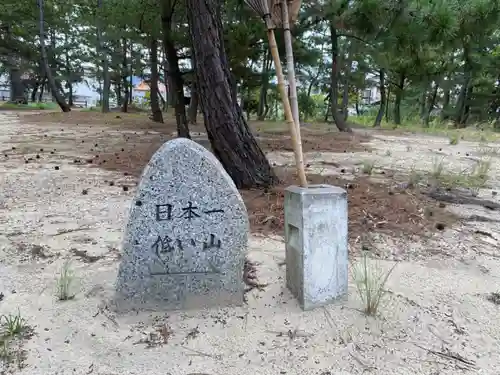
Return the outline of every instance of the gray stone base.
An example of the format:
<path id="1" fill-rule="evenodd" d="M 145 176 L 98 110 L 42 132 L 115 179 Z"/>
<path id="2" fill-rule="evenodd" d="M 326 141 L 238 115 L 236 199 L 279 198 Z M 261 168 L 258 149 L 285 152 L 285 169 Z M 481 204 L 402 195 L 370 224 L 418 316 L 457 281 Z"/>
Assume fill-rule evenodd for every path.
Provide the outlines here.
<path id="1" fill-rule="evenodd" d="M 325 305 L 347 295 L 348 275 L 348 227 L 347 194 L 344 189 L 328 185 L 312 185 L 307 188 L 292 186 L 285 190 L 285 207 L 286 277 L 287 286 L 298 301 L 303 310 L 308 310 Z"/>
<path id="2" fill-rule="evenodd" d="M 234 291 L 222 290 L 212 290 L 202 295 L 194 293 L 190 295 L 182 294 L 183 299 L 178 298 L 174 298 L 170 300 L 164 299 L 144 298 L 140 295 L 133 296 L 127 295 L 117 292 L 113 297 L 111 303 L 114 311 L 118 313 L 126 313 L 132 311 L 158 311 L 181 310 L 187 310 L 206 309 L 216 307 L 222 307 L 241 306 L 244 302 L 244 283 L 241 281 L 235 284 Z"/>

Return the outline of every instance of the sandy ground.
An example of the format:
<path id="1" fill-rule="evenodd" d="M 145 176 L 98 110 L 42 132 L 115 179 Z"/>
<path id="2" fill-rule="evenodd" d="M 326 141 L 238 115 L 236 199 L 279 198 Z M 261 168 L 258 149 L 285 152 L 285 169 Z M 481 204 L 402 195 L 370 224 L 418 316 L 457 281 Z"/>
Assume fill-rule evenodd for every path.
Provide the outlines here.
<path id="1" fill-rule="evenodd" d="M 118 266 L 120 244 L 129 204 L 135 189 L 135 180 L 121 174 L 74 163 L 74 157 L 87 158 L 93 155 L 78 155 L 61 139 L 47 142 L 45 135 L 59 134 L 62 124 L 24 125 L 14 113 L 2 112 L 0 116 L 0 213 L 0 291 L 5 295 L 0 304 L 0 315 L 19 312 L 33 329 L 34 335 L 22 343 L 25 356 L 22 369 L 0 363 L 0 370 L 29 375 L 84 374 L 106 375 L 125 374 L 208 374 L 212 375 L 297 374 L 454 374 L 461 373 L 500 374 L 500 334 L 499 307 L 487 300 L 487 294 L 500 290 L 498 241 L 500 234 L 499 223 L 464 221 L 422 242 L 410 242 L 406 239 L 376 236 L 372 239 L 380 257 L 380 266 L 387 269 L 398 263 L 387 285 L 389 292 L 376 318 L 365 316 L 353 285 L 347 302 L 303 313 L 284 285 L 284 247 L 282 239 L 252 236 L 249 247 L 250 258 L 258 262 L 259 281 L 269 284 L 264 290 L 251 292 L 245 307 L 182 312 L 151 313 L 117 316 L 107 308 Z M 466 141 L 451 147 L 446 139 L 419 136 L 397 137 L 376 135 L 372 142 L 373 152 L 348 155 L 341 153 L 307 154 L 311 169 L 320 168 L 321 160 L 333 160 L 347 168 L 356 168 L 361 159 L 374 158 L 378 167 L 407 170 L 413 165 L 422 169 L 428 169 L 436 155 L 443 155 L 450 169 L 459 170 L 471 166 L 481 155 L 481 146 Z M 74 300 L 60 302 L 55 297 L 56 279 L 66 259 L 71 259 L 76 279 Z M 120 134 L 105 127 L 68 126 L 65 130 L 67 136 L 86 139 L 105 132 L 112 138 Z M 478 215 L 500 220 L 499 213 L 472 206 L 447 206 L 462 216 Z M 287 164 L 291 158 L 289 152 L 269 155 L 276 163 Z M 500 174 L 498 163 L 492 162 L 491 184 L 497 187 Z M 479 192 L 491 199 L 491 190 Z M 323 173 L 337 173 L 331 167 Z"/>

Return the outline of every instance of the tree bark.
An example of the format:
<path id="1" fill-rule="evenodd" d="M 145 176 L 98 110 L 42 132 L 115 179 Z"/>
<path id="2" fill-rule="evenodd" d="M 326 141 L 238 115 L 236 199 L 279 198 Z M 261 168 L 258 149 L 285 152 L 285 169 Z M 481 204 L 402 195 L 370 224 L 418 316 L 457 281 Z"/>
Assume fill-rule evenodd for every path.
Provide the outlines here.
<path id="1" fill-rule="evenodd" d="M 338 37 L 336 28 L 335 23 L 336 21 L 334 16 L 329 22 L 332 52 L 332 58 L 331 81 L 330 106 L 331 112 L 335 123 L 339 131 L 346 132 L 352 132 L 352 130 L 347 124 L 344 120 L 338 109 L 338 74 L 339 76 L 338 67 L 338 54 L 339 50 L 338 43 Z"/>
<path id="2" fill-rule="evenodd" d="M 349 87 L 347 79 L 347 77 L 344 83 L 342 98 L 342 114 L 344 122 L 346 122 L 348 118 L 349 112 L 348 113 L 349 97 Z"/>
<path id="3" fill-rule="evenodd" d="M 39 36 L 40 46 L 43 64 L 48 83 L 53 96 L 57 103 L 60 107 L 63 112 L 70 112 L 71 110 L 58 89 L 56 83 L 49 65 L 46 50 L 45 44 L 44 17 L 44 0 L 38 0 L 39 12 Z"/>
<path id="4" fill-rule="evenodd" d="M 124 91 L 121 110 L 123 112 L 128 112 L 129 96 L 129 91 L 131 88 L 128 83 L 127 78 L 129 71 L 128 67 L 127 52 L 127 39 L 122 37 L 122 78 Z"/>
<path id="5" fill-rule="evenodd" d="M 396 86 L 395 94 L 394 111 L 394 122 L 397 126 L 401 124 L 401 103 L 403 95 L 404 85 L 406 78 L 405 74 L 406 73 L 402 72 L 399 75 L 399 81 L 397 85 Z"/>
<path id="6" fill-rule="evenodd" d="M 263 68 L 261 76 L 261 89 L 259 99 L 259 104 L 257 114 L 258 121 L 264 121 L 269 110 L 267 102 L 267 96 L 269 85 L 269 72 L 272 62 L 271 53 L 268 48 L 264 52 L 263 64 Z"/>
<path id="7" fill-rule="evenodd" d="M 39 79 L 37 79 L 33 87 L 33 89 L 31 93 L 31 102 L 36 102 L 36 95 L 41 84 L 41 78 Z"/>
<path id="8" fill-rule="evenodd" d="M 386 98 L 385 115 L 385 119 L 386 123 L 389 123 L 389 106 L 391 95 L 391 87 L 389 84 L 387 87 L 386 94 Z"/>
<path id="9" fill-rule="evenodd" d="M 71 82 L 68 82 L 68 104 L 71 108 L 72 107 L 74 103 L 73 102 L 73 86 Z"/>
<path id="10" fill-rule="evenodd" d="M 133 66 L 133 43 L 130 43 L 129 47 L 130 49 L 130 53 L 131 59 L 130 64 L 129 75 L 130 73 L 129 82 L 129 90 L 128 103 L 130 106 L 133 102 L 133 73 L 134 75 Z"/>
<path id="11" fill-rule="evenodd" d="M 158 85 L 159 78 L 158 65 L 158 41 L 155 36 L 151 35 L 150 38 L 150 63 L 151 69 L 150 92 L 150 98 L 152 114 L 152 120 L 155 122 L 163 123 L 163 118 L 161 109 L 159 104 Z"/>
<path id="12" fill-rule="evenodd" d="M 9 101 L 13 103 L 21 103 L 26 104 L 27 102 L 25 92 L 25 88 L 22 82 L 21 78 L 22 74 L 19 68 L 19 58 L 13 54 L 7 53 L 5 56 L 1 55 L 0 59 L 1 57 L 0 64 L 1 62 L 9 73 L 10 89 L 10 94 Z M 11 28 L 9 25 L 3 25 L 2 29 L 3 39 L 6 45 L 13 44 L 13 38 Z"/>
<path id="13" fill-rule="evenodd" d="M 359 89 L 356 89 L 356 93 L 355 106 L 356 115 L 359 116 L 360 116 L 359 101 Z"/>
<path id="14" fill-rule="evenodd" d="M 196 82 L 193 82 L 191 88 L 191 101 L 188 110 L 189 123 L 194 125 L 197 124 L 197 119 L 199 103 L 199 99 Z"/>
<path id="15" fill-rule="evenodd" d="M 43 96 L 45 88 L 46 82 L 46 77 L 45 77 L 42 82 L 42 83 L 39 96 L 38 100 L 39 102 L 43 102 Z"/>
<path id="16" fill-rule="evenodd" d="M 216 0 L 206 0 L 202 2 L 195 0 L 186 0 L 188 20 L 196 64 L 195 68 L 202 109 L 204 116 L 207 132 L 213 151 L 235 183 L 238 188 L 268 187 L 274 184 L 278 181 L 267 159 L 252 134 L 234 97 L 232 87 L 232 79 L 225 50 L 222 26 L 220 15 L 220 2 Z"/>
<path id="17" fill-rule="evenodd" d="M 57 74 L 58 70 L 58 61 L 56 55 L 57 51 L 56 34 L 55 28 L 51 27 L 49 32 L 50 40 L 49 47 L 50 45 L 49 52 L 51 53 L 47 53 L 48 65 L 51 70 L 52 76 L 54 79 L 58 92 L 61 93 L 62 97 L 65 98 L 65 92 L 62 83 Z M 50 85 L 49 88 L 50 90 Z"/>
<path id="18" fill-rule="evenodd" d="M 164 109 L 166 104 L 166 100 L 162 95 L 160 91 L 161 90 L 156 91 L 158 92 L 159 101 L 161 102 L 163 111 L 164 113 Z"/>
<path id="19" fill-rule="evenodd" d="M 122 86 L 119 78 L 116 82 L 115 80 L 114 87 L 115 94 L 117 101 L 117 106 L 120 107 L 122 106 Z M 120 72 L 117 73 L 121 76 L 122 73 Z"/>
<path id="20" fill-rule="evenodd" d="M 421 95 L 419 99 L 420 111 L 420 119 L 425 122 L 425 118 L 427 110 L 428 96 L 429 86 L 432 86 L 432 79 L 429 84 L 428 78 L 426 76 L 425 81 L 422 85 L 422 91 Z"/>
<path id="21" fill-rule="evenodd" d="M 191 81 L 191 99 L 190 104 L 188 110 L 189 124 L 197 124 L 197 119 L 199 104 L 199 96 L 195 74 L 193 73 Z M 195 62 L 194 53 L 191 49 L 191 63 L 193 70 L 196 64 Z"/>
<path id="22" fill-rule="evenodd" d="M 385 73 L 383 69 L 382 68 L 379 72 L 379 86 L 381 98 L 380 101 L 379 109 L 374 123 L 374 127 L 379 128 L 381 127 L 381 122 L 384 115 L 384 113 L 386 105 L 386 100 L 385 77 Z"/>
<path id="23" fill-rule="evenodd" d="M 324 122 L 328 122 L 330 112 L 331 102 L 331 98 L 330 100 L 331 95 L 331 91 L 330 89 L 330 94 L 327 95 L 327 99 L 325 99 L 326 103 L 326 108 L 324 116 Z"/>
<path id="24" fill-rule="evenodd" d="M 307 93 L 307 97 L 309 98 L 311 97 L 313 88 L 314 88 L 318 81 L 319 76 L 322 70 L 318 69 L 318 73 L 312 78 L 308 86 Z"/>
<path id="25" fill-rule="evenodd" d="M 181 71 L 180 71 L 178 55 L 172 36 L 172 17 L 175 1 L 173 5 L 171 0 L 162 0 L 161 16 L 163 41 L 163 46 L 165 50 L 165 54 L 168 61 L 168 72 L 170 79 L 168 82 L 172 85 L 170 93 L 174 96 L 174 107 L 177 129 L 177 133 L 179 137 L 190 138 L 188 123 L 186 113 L 184 98 L 184 83 Z"/>
<path id="26" fill-rule="evenodd" d="M 9 66 L 10 91 L 10 102 L 14 103 L 23 104 L 27 104 L 24 85 L 23 85 L 21 77 L 21 73 L 20 69 L 16 66 L 15 62 L 12 66 Z"/>
<path id="27" fill-rule="evenodd" d="M 472 63 L 470 55 L 470 48 L 468 45 L 464 45 L 463 51 L 464 71 L 464 81 L 457 99 L 456 106 L 455 122 L 457 127 L 465 127 L 469 113 L 469 107 L 468 103 L 469 99 L 472 89 L 471 85 L 472 79 Z"/>
<path id="28" fill-rule="evenodd" d="M 165 90 L 165 96 L 164 101 L 162 101 L 163 106 L 162 110 L 164 111 L 162 112 L 168 112 L 169 105 L 171 94 L 171 84 L 168 71 L 168 63 L 164 46 L 162 46 L 163 54 L 161 66 L 161 69 L 163 73 Z"/>
<path id="29" fill-rule="evenodd" d="M 345 64 L 345 70 L 343 84 L 342 110 L 344 123 L 348 118 L 349 113 L 348 109 L 349 103 L 349 82 L 351 73 L 352 57 L 352 51 L 353 47 L 351 46 L 347 52 L 347 56 Z"/>
<path id="30" fill-rule="evenodd" d="M 448 119 L 449 119 L 449 111 L 451 84 L 451 74 L 448 74 L 446 81 L 445 79 L 442 85 L 443 85 L 443 101 L 440 118 L 442 122 Z"/>
<path id="31" fill-rule="evenodd" d="M 97 23 L 97 37 L 98 47 L 100 52 L 102 65 L 103 83 L 101 109 L 103 113 L 109 112 L 110 81 L 109 66 L 108 57 L 105 46 L 103 38 L 101 17 L 102 3 L 103 0 L 98 0 L 98 5 L 99 11 Z"/>
<path id="32" fill-rule="evenodd" d="M 429 98 L 428 103 L 427 110 L 424 117 L 424 125 L 427 127 L 429 124 L 432 112 L 434 108 L 437 98 L 438 91 L 439 87 L 439 81 L 435 81 L 434 84 L 433 91 L 432 89 L 432 94 Z"/>
<path id="33" fill-rule="evenodd" d="M 69 89 L 68 96 L 68 103 L 69 107 L 73 107 L 74 103 L 73 102 L 73 85 L 72 78 L 73 80 L 72 73 L 70 63 L 69 49 L 68 44 L 68 37 L 67 33 L 64 33 L 65 51 L 65 64 L 67 88 Z"/>

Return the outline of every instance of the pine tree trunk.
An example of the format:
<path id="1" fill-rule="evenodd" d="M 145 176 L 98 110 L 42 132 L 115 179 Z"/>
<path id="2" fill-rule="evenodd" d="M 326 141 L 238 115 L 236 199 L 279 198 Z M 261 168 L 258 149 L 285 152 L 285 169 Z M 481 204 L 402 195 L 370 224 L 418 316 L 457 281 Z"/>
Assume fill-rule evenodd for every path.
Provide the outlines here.
<path id="1" fill-rule="evenodd" d="M 168 64 L 168 73 L 170 78 L 168 81 L 171 85 L 170 94 L 174 96 L 174 107 L 177 129 L 177 133 L 179 137 L 190 138 L 188 123 L 185 106 L 184 95 L 184 83 L 181 71 L 180 72 L 179 61 L 177 51 L 172 38 L 172 23 L 173 5 L 170 0 L 162 0 L 162 13 L 161 17 L 163 37 L 163 45 Z"/>
<path id="2" fill-rule="evenodd" d="M 39 96 L 38 100 L 39 102 L 43 102 L 43 96 L 45 88 L 46 82 L 46 78 L 44 78 L 44 81 L 43 79 L 42 83 Z"/>
<path id="3" fill-rule="evenodd" d="M 342 106 L 342 110 L 344 122 L 348 122 L 347 121 L 349 114 L 348 108 L 349 104 L 349 87 L 351 71 L 352 59 L 352 55 L 351 51 L 353 48 L 351 45 L 347 52 L 347 56 L 345 64 L 344 83 L 343 89 Z"/>
<path id="4" fill-rule="evenodd" d="M 133 62 L 131 59 L 130 66 L 129 89 L 129 91 L 128 102 L 130 106 L 133 102 L 133 73 L 134 75 L 133 66 Z M 134 44 L 130 43 L 130 54 L 132 58 L 133 50 L 133 45 Z"/>
<path id="5" fill-rule="evenodd" d="M 41 80 L 37 80 L 34 85 L 31 94 L 31 102 L 36 102 L 36 95 L 41 84 Z"/>
<path id="6" fill-rule="evenodd" d="M 331 81 L 330 107 L 333 118 L 336 125 L 339 131 L 346 132 L 352 132 L 352 130 L 347 124 L 344 120 L 342 115 L 339 113 L 338 104 L 338 77 L 339 73 L 338 68 L 338 52 L 339 52 L 337 31 L 335 25 L 335 21 L 334 16 L 330 22 L 330 32 L 332 51 L 332 58 Z"/>
<path id="7" fill-rule="evenodd" d="M 356 115 L 359 116 L 360 116 L 359 101 L 359 89 L 356 89 L 356 93 L 355 106 Z"/>
<path id="8" fill-rule="evenodd" d="M 69 82 L 68 85 L 68 103 L 69 107 L 73 107 L 74 103 L 73 102 L 73 86 L 71 82 Z"/>
<path id="9" fill-rule="evenodd" d="M 439 87 L 440 86 L 438 81 L 435 81 L 431 96 L 429 97 L 427 109 L 424 119 L 424 125 L 427 127 L 429 125 L 432 112 L 434 108 L 435 104 L 437 100 L 437 96 Z"/>
<path id="10" fill-rule="evenodd" d="M 107 51 L 106 51 L 103 38 L 101 17 L 102 3 L 103 0 L 98 0 L 98 4 L 99 12 L 97 23 L 97 39 L 99 51 L 100 51 L 102 66 L 103 85 L 102 94 L 101 109 L 103 113 L 109 112 L 110 81 L 109 66 Z"/>
<path id="11" fill-rule="evenodd" d="M 268 89 L 269 85 L 269 72 L 271 65 L 272 60 L 270 51 L 268 49 L 264 51 L 263 62 L 263 69 L 261 75 L 261 88 L 260 92 L 258 109 L 257 114 L 258 121 L 264 121 L 268 111 L 267 96 Z"/>
<path id="12" fill-rule="evenodd" d="M 166 54 L 164 46 L 163 47 L 163 56 L 162 60 L 161 69 L 163 73 L 165 89 L 165 100 L 163 104 L 163 109 L 162 107 L 163 112 L 168 112 L 169 105 L 171 94 L 171 89 L 172 91 L 168 70 L 168 63 Z"/>
<path id="13" fill-rule="evenodd" d="M 449 109 L 450 103 L 450 98 L 451 84 L 452 74 L 450 73 L 445 76 L 441 85 L 442 85 L 443 94 L 442 99 L 443 97 L 442 102 L 443 102 L 440 116 L 440 120 L 443 121 L 448 120 L 450 117 Z"/>
<path id="14" fill-rule="evenodd" d="M 10 103 L 25 104 L 27 103 L 26 98 L 24 86 L 22 82 L 21 73 L 17 63 L 13 63 L 9 68 L 10 90 Z"/>
<path id="15" fill-rule="evenodd" d="M 199 103 L 199 98 L 196 81 L 194 78 L 191 84 L 191 99 L 190 104 L 188 110 L 189 123 L 194 124 L 198 123 L 197 122 L 197 118 Z"/>
<path id="16" fill-rule="evenodd" d="M 69 107 L 73 107 L 74 103 L 73 102 L 73 93 L 72 76 L 70 64 L 69 48 L 67 47 L 66 46 L 65 55 L 65 63 L 67 88 L 69 89 L 68 96 L 68 103 Z M 64 35 L 65 45 L 68 46 L 68 37 L 67 33 L 64 33 Z"/>
<path id="17" fill-rule="evenodd" d="M 456 106 L 455 122 L 457 127 L 465 127 L 468 116 L 468 100 L 471 92 L 472 72 L 472 63 L 470 55 L 470 48 L 468 45 L 464 45 L 463 51 L 464 73 L 464 81 L 457 99 Z"/>
<path id="18" fill-rule="evenodd" d="M 396 87 L 395 97 L 394 108 L 394 122 L 397 126 L 401 124 L 401 104 L 403 95 L 404 85 L 406 78 L 405 74 L 406 73 L 402 72 L 399 75 L 399 82 Z"/>
<path id="19" fill-rule="evenodd" d="M 163 123 L 163 118 L 161 109 L 159 104 L 158 85 L 159 78 L 158 65 L 158 41 L 155 36 L 151 35 L 150 46 L 150 61 L 151 71 L 150 92 L 150 96 L 152 115 L 152 120 L 155 122 Z"/>
<path id="20" fill-rule="evenodd" d="M 11 54 L 6 54 L 5 56 L 1 56 L 2 58 L 0 62 L 3 66 L 4 69 L 8 71 L 9 75 L 10 87 L 10 94 L 9 101 L 12 103 L 27 103 L 26 99 L 24 87 L 22 83 L 21 74 L 19 67 L 19 61 L 16 57 Z M 3 25 L 2 29 L 2 33 L 3 41 L 5 45 L 9 45 L 9 43 L 13 43 L 12 39 L 13 39 L 11 28 L 11 26 L 7 25 Z M 42 68 L 43 71 L 43 65 Z"/>
<path id="21" fill-rule="evenodd" d="M 342 113 L 344 122 L 346 122 L 348 118 L 349 113 L 348 109 L 349 103 L 349 83 L 346 77 L 343 88 L 342 107 Z"/>
<path id="22" fill-rule="evenodd" d="M 389 123 L 390 118 L 389 117 L 389 107 L 391 96 L 391 87 L 389 84 L 387 87 L 386 94 L 386 98 L 385 115 L 385 119 L 386 123 Z"/>
<path id="23" fill-rule="evenodd" d="M 220 14 L 220 0 L 206 0 L 202 2 L 195 0 L 186 0 L 189 25 L 196 65 L 195 69 L 201 106 L 204 115 L 207 132 L 215 156 L 219 159 L 238 188 L 247 188 L 269 186 L 278 181 L 268 161 L 253 136 L 233 95 L 231 75 L 224 47 Z"/>
<path id="24" fill-rule="evenodd" d="M 122 37 L 122 78 L 123 86 L 124 90 L 121 111 L 126 113 L 128 111 L 129 97 L 129 92 L 130 88 L 127 80 L 128 72 L 127 48 L 127 39 Z"/>
<path id="25" fill-rule="evenodd" d="M 44 18 L 44 4 L 43 0 L 38 0 L 39 10 L 39 31 L 40 35 L 39 37 L 41 54 L 44 68 L 48 83 L 53 96 L 57 103 L 60 107 L 63 112 L 70 112 L 71 110 L 58 89 L 54 78 L 51 70 L 49 66 L 48 59 L 46 51 L 45 43 Z"/>
<path id="26" fill-rule="evenodd" d="M 381 96 L 379 108 L 374 124 L 374 127 L 379 128 L 381 127 L 381 122 L 384 115 L 384 111 L 386 106 L 386 101 L 385 78 L 385 73 L 383 69 L 382 68 L 379 72 L 379 82 L 380 96 Z"/>
<path id="27" fill-rule="evenodd" d="M 420 119 L 425 122 L 426 111 L 427 107 L 428 99 L 429 83 L 426 78 L 423 79 L 427 80 L 422 84 L 422 91 L 420 99 L 419 97 L 420 113 Z M 432 80 L 431 82 L 431 87 L 432 85 Z"/>

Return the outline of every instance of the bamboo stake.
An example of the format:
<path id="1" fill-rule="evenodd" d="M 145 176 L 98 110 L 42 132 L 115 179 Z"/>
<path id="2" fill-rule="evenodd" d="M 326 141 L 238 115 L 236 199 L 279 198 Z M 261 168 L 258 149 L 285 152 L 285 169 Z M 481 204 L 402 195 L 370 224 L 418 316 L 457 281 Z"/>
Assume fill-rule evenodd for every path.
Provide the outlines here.
<path id="1" fill-rule="evenodd" d="M 301 143 L 300 120 L 296 83 L 292 42 L 289 19 L 288 4 L 289 0 L 281 0 L 280 2 L 282 13 L 282 24 L 284 32 L 284 37 L 286 53 L 287 71 L 290 93 L 289 97 L 290 99 L 290 103 L 294 120 L 297 127 L 298 142 Z"/>
<path id="2" fill-rule="evenodd" d="M 255 12 L 261 16 L 265 23 L 267 30 L 269 45 L 276 71 L 280 93 L 284 109 L 286 121 L 288 125 L 293 147 L 296 166 L 301 187 L 307 188 L 307 181 L 305 171 L 300 133 L 300 129 L 296 126 L 285 86 L 284 78 L 281 63 L 274 32 L 275 25 L 273 19 L 274 9 L 279 0 L 244 0 Z M 300 1 L 295 0 L 296 7 L 293 11 L 297 13 L 300 6 Z M 279 22 L 279 17 L 275 20 Z M 281 16 L 278 12 L 277 16 Z"/>
<path id="3" fill-rule="evenodd" d="M 299 130 L 293 118 L 292 111 L 285 86 L 283 73 L 273 28 L 268 28 L 268 34 L 269 44 L 275 67 L 278 81 L 278 85 L 284 108 L 285 118 L 288 125 L 292 141 L 297 171 L 301 187 L 307 187 L 307 181 L 305 173 L 302 148 L 301 140 Z"/>

